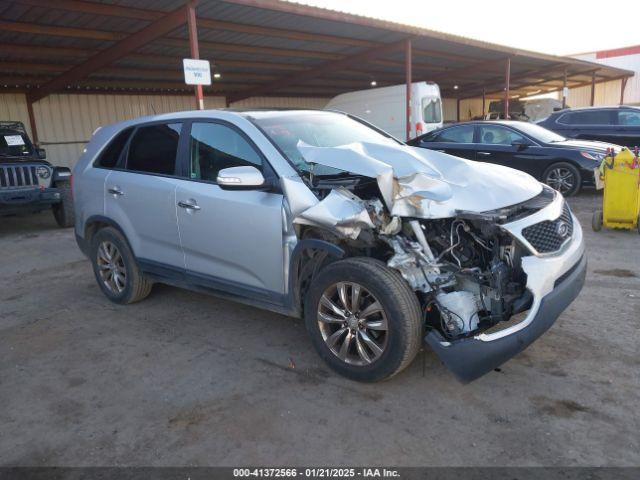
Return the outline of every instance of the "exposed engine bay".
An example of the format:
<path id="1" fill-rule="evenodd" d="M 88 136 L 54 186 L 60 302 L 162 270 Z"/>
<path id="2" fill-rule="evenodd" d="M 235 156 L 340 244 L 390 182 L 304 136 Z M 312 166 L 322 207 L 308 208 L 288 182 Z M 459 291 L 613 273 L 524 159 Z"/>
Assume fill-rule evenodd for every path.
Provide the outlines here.
<path id="1" fill-rule="evenodd" d="M 359 221 L 362 226 L 369 222 L 373 228 L 361 228 L 356 239 L 341 235 L 339 226 L 334 231 L 339 234 L 331 241 L 341 245 L 354 255 L 363 254 L 384 260 L 389 267 L 396 269 L 418 294 L 424 307 L 426 326 L 438 329 L 445 338 L 453 339 L 476 334 L 510 318 L 514 314 L 530 308 L 531 296 L 525 291 L 526 277 L 520 266 L 522 248 L 513 237 L 505 233 L 491 220 L 482 219 L 462 213 L 457 217 L 431 220 L 390 216 L 375 193 L 376 184 L 367 178 L 346 176 L 338 179 L 316 179 L 312 188 L 323 200 L 333 195 L 363 204 L 366 220 L 361 211 Z"/>
<path id="2" fill-rule="evenodd" d="M 300 212 L 294 221 L 303 233 L 301 238 L 321 238 L 341 246 L 352 255 L 363 255 L 379 259 L 399 272 L 417 294 L 422 304 L 426 327 L 438 330 L 445 339 L 454 340 L 478 334 L 530 308 L 533 296 L 526 289 L 527 277 L 521 266 L 521 257 L 530 254 L 522 244 L 499 225 L 512 214 L 517 215 L 527 211 L 527 201 L 488 212 L 442 209 L 454 192 L 451 184 L 437 174 L 432 165 L 426 165 L 430 170 L 400 177 L 387 175 L 382 162 L 374 162 L 374 170 L 364 160 L 362 173 L 344 172 L 332 175 L 314 176 L 312 171 L 304 181 L 319 200 Z M 536 208 L 548 203 L 553 196 L 539 186 L 537 195 L 529 192 L 528 203 L 532 197 Z M 312 151 L 314 160 L 322 163 L 317 147 L 302 147 Z M 334 157 L 323 164 L 335 167 Z M 350 151 L 350 168 L 353 163 L 354 152 Z M 359 145 L 355 153 L 363 153 Z"/>

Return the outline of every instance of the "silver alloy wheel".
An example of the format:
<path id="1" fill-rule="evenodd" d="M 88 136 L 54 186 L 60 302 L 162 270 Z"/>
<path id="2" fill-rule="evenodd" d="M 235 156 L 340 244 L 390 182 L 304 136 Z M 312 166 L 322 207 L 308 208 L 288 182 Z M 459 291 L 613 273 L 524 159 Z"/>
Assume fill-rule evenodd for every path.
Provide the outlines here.
<path id="1" fill-rule="evenodd" d="M 318 325 L 323 338 L 332 353 L 346 363 L 354 365 L 368 365 L 378 360 L 386 348 L 388 332 L 388 321 L 382 305 L 373 295 L 360 284 L 352 282 L 341 282 L 332 285 L 326 289 L 321 298 L 318 306 L 317 317 Z"/>
<path id="2" fill-rule="evenodd" d="M 564 194 L 573 190 L 575 186 L 576 180 L 574 173 L 567 168 L 559 167 L 550 171 L 547 175 L 545 183 L 556 190 Z"/>
<path id="3" fill-rule="evenodd" d="M 125 289 L 127 273 L 123 258 L 117 247 L 111 241 L 104 241 L 99 244 L 97 255 L 97 263 L 101 279 L 108 290 L 115 294 L 120 294 Z"/>

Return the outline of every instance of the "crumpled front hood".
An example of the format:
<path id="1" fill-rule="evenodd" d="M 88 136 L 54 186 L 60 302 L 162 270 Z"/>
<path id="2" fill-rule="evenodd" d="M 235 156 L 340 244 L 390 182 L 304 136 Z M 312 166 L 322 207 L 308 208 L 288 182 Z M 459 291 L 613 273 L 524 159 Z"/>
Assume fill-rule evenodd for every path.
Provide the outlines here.
<path id="1" fill-rule="evenodd" d="M 502 166 L 469 161 L 435 151 L 402 145 L 387 145 L 368 143 L 355 143 L 337 147 L 315 147 L 301 143 L 297 146 L 306 161 L 347 171 L 360 175 L 376 178 L 384 203 L 393 216 L 427 218 L 445 218 L 455 216 L 456 210 L 480 212 L 502 208 L 528 200 L 541 192 L 542 185 L 528 174 Z"/>

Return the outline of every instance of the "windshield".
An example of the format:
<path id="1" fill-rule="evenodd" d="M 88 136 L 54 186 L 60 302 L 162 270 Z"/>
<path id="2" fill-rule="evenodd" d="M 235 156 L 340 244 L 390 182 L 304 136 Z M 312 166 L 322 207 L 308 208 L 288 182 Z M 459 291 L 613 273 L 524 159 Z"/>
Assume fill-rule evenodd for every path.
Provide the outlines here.
<path id="1" fill-rule="evenodd" d="M 370 127 L 343 114 L 318 111 L 308 111 L 306 112 L 251 112 L 250 118 L 284 154 L 288 159 L 299 171 L 310 172 L 317 176 L 334 175 L 349 169 L 340 170 L 320 165 L 312 165 L 306 162 L 297 147 L 299 141 L 309 145 L 319 147 L 336 147 L 353 143 L 362 142 L 398 145 L 397 141 L 381 133 Z"/>
<path id="2" fill-rule="evenodd" d="M 422 98 L 423 121 L 426 123 L 440 123 L 442 118 L 441 115 L 441 103 L 440 98 Z"/>
<path id="3" fill-rule="evenodd" d="M 517 128 L 524 133 L 541 142 L 545 143 L 549 143 L 565 141 L 566 138 L 540 126 L 530 123 L 522 122 L 517 124 Z"/>
<path id="4" fill-rule="evenodd" d="M 0 156 L 23 156 L 31 154 L 31 144 L 28 138 L 24 135 L 18 132 L 12 131 L 5 131 L 0 134 Z"/>

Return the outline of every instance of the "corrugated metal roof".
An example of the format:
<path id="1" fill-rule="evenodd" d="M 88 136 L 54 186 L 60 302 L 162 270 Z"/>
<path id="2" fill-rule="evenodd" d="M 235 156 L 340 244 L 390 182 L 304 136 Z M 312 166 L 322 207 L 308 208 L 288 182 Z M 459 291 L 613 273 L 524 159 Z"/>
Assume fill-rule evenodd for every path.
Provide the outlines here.
<path id="1" fill-rule="evenodd" d="M 558 88 L 558 77 L 567 69 L 572 86 L 589 81 L 595 68 L 598 81 L 622 77 L 633 72 L 574 59 L 529 52 L 411 26 L 278 0 L 200 0 L 197 10 L 201 57 L 216 63 L 216 69 L 223 73 L 224 88 L 239 98 L 256 83 L 278 85 L 277 78 L 287 79 L 283 86 L 265 94 L 286 95 L 316 88 L 319 82 L 328 96 L 365 87 L 375 78 L 379 86 L 404 81 L 404 54 L 402 49 L 363 61 L 359 56 L 369 51 L 412 38 L 414 81 L 433 80 L 440 84 L 445 95 L 464 97 L 502 90 L 504 82 L 504 60 L 510 56 L 513 93 L 524 95 L 535 87 Z M 63 72 L 53 71 L 55 65 L 70 67 L 108 48 L 117 41 L 143 29 L 160 16 L 184 6 L 184 0 L 108 0 L 77 2 L 33 0 L 18 0 L 0 4 L 0 21 L 6 22 L 0 32 L 0 83 L 25 88 L 43 84 Z M 114 88 L 162 90 L 168 88 L 189 89 L 174 75 L 163 82 L 157 70 L 179 71 L 182 57 L 189 55 L 187 30 L 185 25 L 125 56 L 113 64 L 94 73 L 90 82 L 75 78 L 70 87 L 93 88 Z M 289 81 L 298 71 L 283 69 L 282 64 L 308 68 L 324 67 L 322 82 L 311 78 Z M 331 62 L 353 56 L 353 61 L 336 69 L 331 67 Z M 107 11 L 92 11 L 105 5 L 114 7 Z M 21 62 L 21 68 L 15 68 L 16 61 Z"/>

